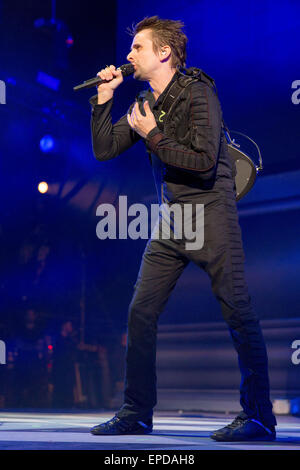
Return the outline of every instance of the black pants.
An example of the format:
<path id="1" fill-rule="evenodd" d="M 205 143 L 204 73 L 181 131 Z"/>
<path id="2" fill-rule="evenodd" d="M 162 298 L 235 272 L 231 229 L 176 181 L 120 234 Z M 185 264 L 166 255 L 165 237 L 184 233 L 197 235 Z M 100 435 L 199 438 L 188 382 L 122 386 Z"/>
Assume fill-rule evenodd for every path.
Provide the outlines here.
<path id="1" fill-rule="evenodd" d="M 156 343 L 158 319 L 178 279 L 187 265 L 191 261 L 204 270 L 210 278 L 213 292 L 221 307 L 223 316 L 228 326 L 238 357 L 241 375 L 240 400 L 243 411 L 249 416 L 260 420 L 266 425 L 276 425 L 276 420 L 272 412 L 272 405 L 269 398 L 268 362 L 266 349 L 258 318 L 253 311 L 244 274 L 244 255 L 235 199 L 232 192 L 225 192 L 220 194 L 209 194 L 205 196 L 204 213 L 204 246 L 199 250 L 185 250 L 185 240 L 175 240 L 151 239 L 147 244 L 143 257 L 129 310 L 124 404 L 117 414 L 128 419 L 146 419 L 152 415 L 156 400 Z"/>

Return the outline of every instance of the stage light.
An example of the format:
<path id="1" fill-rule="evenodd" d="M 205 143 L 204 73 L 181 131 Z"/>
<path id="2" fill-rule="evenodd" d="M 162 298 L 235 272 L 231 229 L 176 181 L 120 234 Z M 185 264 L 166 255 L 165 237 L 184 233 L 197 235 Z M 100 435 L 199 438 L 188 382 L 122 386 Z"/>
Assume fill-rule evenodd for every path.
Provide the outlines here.
<path id="1" fill-rule="evenodd" d="M 69 47 L 73 46 L 74 42 L 73 38 L 69 36 L 66 40 L 65 42 L 68 47 Z"/>
<path id="2" fill-rule="evenodd" d="M 14 86 L 17 84 L 15 83 L 17 83 L 15 78 L 13 77 L 9 77 L 7 78 L 6 78 L 5 82 L 8 84 L 10 84 Z"/>
<path id="3" fill-rule="evenodd" d="M 60 84 L 60 80 L 44 72 L 40 71 L 38 71 L 37 78 L 36 77 L 37 82 L 47 87 L 56 91 L 59 89 Z"/>
<path id="4" fill-rule="evenodd" d="M 40 149 L 44 152 L 46 153 L 49 152 L 54 149 L 55 143 L 55 142 L 52 136 L 48 135 L 45 135 L 40 141 Z"/>
<path id="5" fill-rule="evenodd" d="M 48 186 L 47 182 L 43 181 L 44 182 L 40 182 L 38 186 L 38 190 L 41 194 L 45 194 L 48 190 Z"/>

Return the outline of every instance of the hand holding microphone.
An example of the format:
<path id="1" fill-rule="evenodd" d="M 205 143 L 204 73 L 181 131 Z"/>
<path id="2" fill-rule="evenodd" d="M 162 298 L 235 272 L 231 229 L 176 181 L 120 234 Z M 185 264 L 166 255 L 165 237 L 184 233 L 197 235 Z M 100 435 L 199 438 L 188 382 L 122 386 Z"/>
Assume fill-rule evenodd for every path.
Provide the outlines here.
<path id="1" fill-rule="evenodd" d="M 134 66 L 130 63 L 123 65 L 116 69 L 115 65 L 108 66 L 100 71 L 95 78 L 90 79 L 79 85 L 72 88 L 75 91 L 90 88 L 97 85 L 98 97 L 98 104 L 104 103 L 110 99 L 113 95 L 114 90 L 123 82 L 123 78 L 134 73 Z"/>
<path id="2" fill-rule="evenodd" d="M 116 69 L 115 65 L 111 65 L 97 73 L 98 78 L 99 77 L 104 81 L 97 85 L 98 97 L 98 104 L 102 104 L 108 101 L 112 98 L 114 91 L 124 80 L 123 75 L 121 69 Z"/>

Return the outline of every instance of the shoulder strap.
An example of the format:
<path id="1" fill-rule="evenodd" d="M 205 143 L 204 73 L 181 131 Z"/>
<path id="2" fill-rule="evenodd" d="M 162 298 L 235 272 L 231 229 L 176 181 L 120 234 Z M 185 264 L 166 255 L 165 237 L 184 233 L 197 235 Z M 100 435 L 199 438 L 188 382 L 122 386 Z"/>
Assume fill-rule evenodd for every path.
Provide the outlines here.
<path id="1" fill-rule="evenodd" d="M 192 67 L 188 69 L 182 67 L 178 69 L 180 74 L 179 78 L 174 82 L 169 91 L 165 97 L 162 104 L 162 109 L 166 115 L 166 119 L 170 115 L 175 103 L 179 100 L 178 99 L 184 91 L 187 86 L 196 81 L 201 81 L 205 83 L 213 89 L 218 96 L 214 79 L 200 69 L 198 68 Z"/>

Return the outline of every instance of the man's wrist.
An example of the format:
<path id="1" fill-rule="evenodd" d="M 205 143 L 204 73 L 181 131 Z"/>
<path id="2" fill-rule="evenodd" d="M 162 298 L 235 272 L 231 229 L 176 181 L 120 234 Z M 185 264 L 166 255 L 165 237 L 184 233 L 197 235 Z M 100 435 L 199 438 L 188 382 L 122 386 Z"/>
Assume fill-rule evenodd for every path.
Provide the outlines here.
<path id="1" fill-rule="evenodd" d="M 113 92 L 111 93 L 102 93 L 98 95 L 98 97 L 97 104 L 99 105 L 104 104 L 111 100 L 113 96 Z"/>
<path id="2" fill-rule="evenodd" d="M 162 132 L 160 130 L 157 126 L 155 127 L 149 132 L 148 133 L 146 137 L 147 140 L 151 140 L 152 138 L 153 137 L 158 134 Z"/>
<path id="3" fill-rule="evenodd" d="M 154 128 L 147 134 L 146 139 L 148 144 L 150 148 L 153 152 L 156 152 L 158 143 L 162 140 L 164 136 L 161 130 L 156 126 L 155 128 Z"/>

